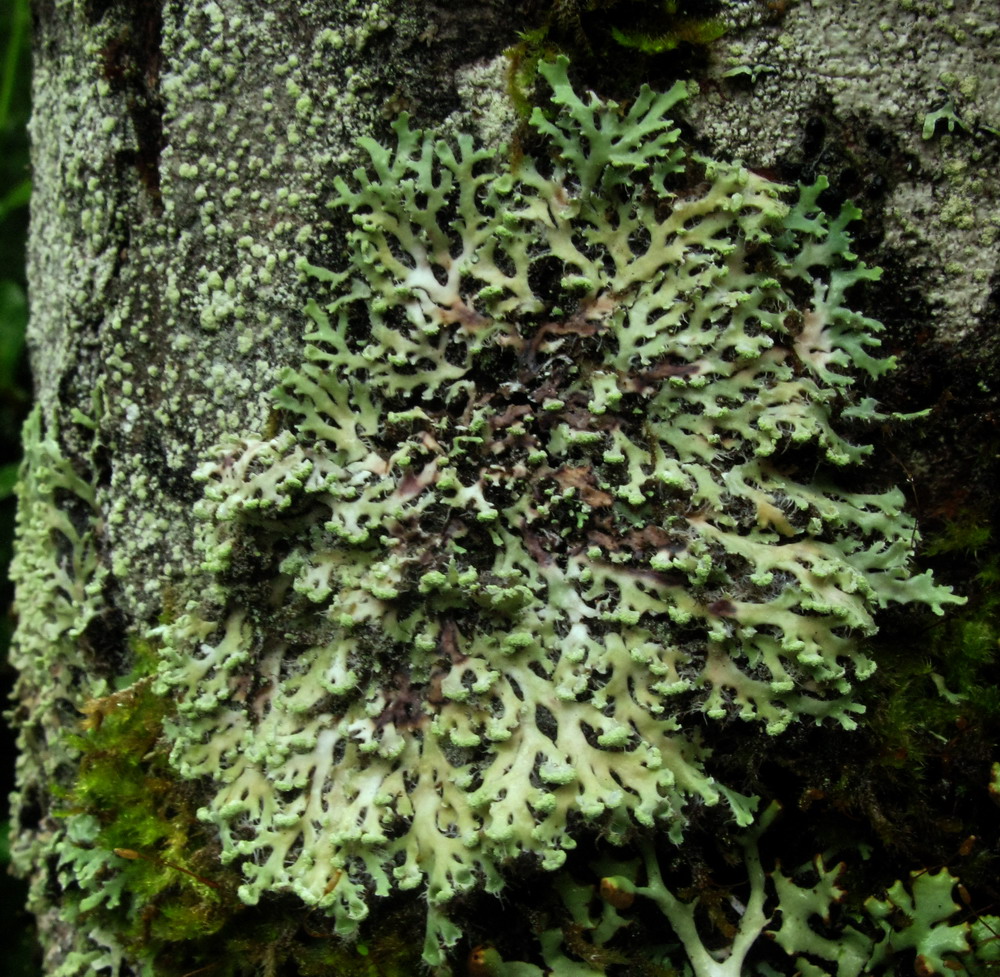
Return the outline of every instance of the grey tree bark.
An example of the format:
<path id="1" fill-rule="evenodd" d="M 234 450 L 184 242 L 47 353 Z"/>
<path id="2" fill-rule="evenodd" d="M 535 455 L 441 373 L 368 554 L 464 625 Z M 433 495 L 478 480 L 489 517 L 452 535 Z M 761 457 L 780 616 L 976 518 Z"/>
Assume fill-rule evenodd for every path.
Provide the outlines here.
<path id="1" fill-rule="evenodd" d="M 322 0 L 254 4 L 236 0 L 36 0 L 30 339 L 38 407 L 28 429 L 17 576 L 20 756 L 15 863 L 30 878 L 48 974 L 397 973 L 418 965 L 424 913 L 401 896 L 362 941 L 369 958 L 330 939 L 326 922 L 286 894 L 269 906 L 241 909 L 209 825 L 195 819 L 207 793 L 202 780 L 167 789 L 171 761 L 160 736 L 174 719 L 148 682 L 159 650 L 155 630 L 181 616 L 203 571 L 197 512 L 204 486 L 193 475 L 233 439 L 274 436 L 281 413 L 271 394 L 285 367 L 303 362 L 304 309 L 316 289 L 300 263 L 335 264 L 346 254 L 344 218 L 328 209 L 335 181 L 365 160 L 358 137 L 390 141 L 392 120 L 406 110 L 417 127 L 470 134 L 487 147 L 527 138 L 511 93 L 518 63 L 562 49 L 572 55 L 578 85 L 627 102 L 643 80 L 661 92 L 682 76 L 701 87 L 681 108 L 688 144 L 786 183 L 829 176 L 833 206 L 852 198 L 863 207 L 854 249 L 885 274 L 864 292 L 865 313 L 886 323 L 885 343 L 901 366 L 876 392 L 892 411 L 936 409 L 929 419 L 880 435 L 875 466 L 909 488 L 926 533 L 975 525 L 978 563 L 956 542 L 942 573 L 969 594 L 993 544 L 1000 211 L 1000 76 L 995 5 L 987 0 L 814 0 L 798 3 L 734 0 L 680 6 L 684 17 L 718 19 L 727 29 L 717 40 L 648 53 L 615 40 L 611 30 L 646 11 L 643 4 Z M 834 747 L 803 734 L 790 743 L 786 779 L 801 788 L 803 812 L 840 774 L 810 780 L 802 772 L 813 755 L 831 764 Z M 956 764 L 988 801 L 991 714 L 974 720 L 979 738 Z M 506 964 L 491 947 L 471 951 L 469 974 L 541 974 L 537 963 Z M 461 911 L 480 920 L 477 942 L 488 943 L 490 899 L 476 894 Z M 893 850 L 880 805 L 860 803 L 854 811 Z M 887 880 L 931 866 L 887 856 Z M 894 618 L 890 622 L 930 656 L 941 650 Z M 640 966 L 595 949 L 595 969 Z M 526 911 L 510 931 L 553 932 Z M 946 830 L 922 854 L 962 842 Z M 998 832 L 977 814 L 965 834 Z M 582 970 L 579 940 L 564 956 Z M 547 31 L 534 48 L 518 31 Z M 589 931 L 582 908 L 567 926 Z M 512 878 L 534 878 L 526 865 L 514 864 Z M 987 659 L 976 681 L 996 679 Z"/>

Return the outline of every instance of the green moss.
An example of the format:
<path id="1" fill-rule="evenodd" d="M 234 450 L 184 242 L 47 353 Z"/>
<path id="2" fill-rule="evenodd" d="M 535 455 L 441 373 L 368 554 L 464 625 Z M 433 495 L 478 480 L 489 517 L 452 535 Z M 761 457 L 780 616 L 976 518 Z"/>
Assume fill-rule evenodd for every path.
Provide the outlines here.
<path id="1" fill-rule="evenodd" d="M 658 54 L 673 50 L 682 44 L 703 45 L 710 43 L 726 33 L 726 24 L 722 19 L 711 14 L 716 5 L 698 0 L 570 0 L 552 5 L 549 22 L 555 30 L 589 46 L 606 45 L 609 39 L 620 45 L 650 54 Z"/>
<path id="2" fill-rule="evenodd" d="M 385 923 L 372 927 L 363 943 L 347 944 L 337 938 L 305 927 L 304 938 L 296 942 L 291 955 L 302 977 L 326 977 L 332 973 L 340 977 L 409 977 L 422 971 L 423 967 L 420 958 L 420 945 L 407 938 L 408 934 L 397 926 Z M 317 927 L 322 930 L 322 924 L 316 922 Z"/>
<path id="3" fill-rule="evenodd" d="M 646 54 L 659 54 L 671 51 L 683 44 L 702 46 L 709 44 L 724 35 L 727 29 L 724 21 L 718 18 L 710 17 L 676 16 L 677 3 L 664 3 L 663 8 L 667 16 L 661 15 L 629 27 L 611 26 L 611 37 L 624 47 L 638 50 Z"/>
<path id="4" fill-rule="evenodd" d="M 977 557 L 980 551 L 989 545 L 993 537 L 993 531 L 991 526 L 982 522 L 982 518 L 974 513 L 966 511 L 946 523 L 936 534 L 929 538 L 924 549 L 925 554 L 930 557 L 954 554 Z"/>
<path id="5" fill-rule="evenodd" d="M 952 615 L 934 632 L 930 647 L 931 654 L 948 690 L 954 694 L 956 703 L 974 722 L 1000 723 L 1000 691 L 994 677 L 1000 651 L 1000 555 L 997 551 L 995 529 L 979 513 L 963 512 L 947 523 L 927 544 L 927 555 L 962 566 L 967 579 L 962 588 L 969 597 L 968 605 Z"/>
<path id="6" fill-rule="evenodd" d="M 173 707 L 170 701 L 153 693 L 149 679 L 141 676 L 119 691 L 84 704 L 84 730 L 71 738 L 80 755 L 77 780 L 63 803 L 69 838 L 61 845 L 60 860 L 73 913 L 111 932 L 143 962 L 149 974 L 170 973 L 157 963 L 161 955 L 172 961 L 196 956 L 200 942 L 219 931 L 241 906 L 232 894 L 231 882 L 218 860 L 218 849 L 197 818 L 195 794 L 172 773 L 161 737 Z M 135 672 L 149 670 L 141 660 Z"/>
<path id="7" fill-rule="evenodd" d="M 960 588 L 969 601 L 928 632 L 923 655 L 914 656 L 910 647 L 888 655 L 883 665 L 888 693 L 872 722 L 903 763 L 911 763 L 935 748 L 928 742 L 928 735 L 951 737 L 957 723 L 990 726 L 1000 721 L 1000 692 L 994 678 L 1000 650 L 1000 555 L 996 550 L 993 527 L 979 514 L 966 511 L 951 519 L 928 540 L 925 554 L 961 580 Z"/>
<path id="8" fill-rule="evenodd" d="M 519 42 L 508 49 L 506 53 L 508 60 L 507 84 L 509 96 L 520 119 L 526 123 L 536 103 L 535 90 L 541 78 L 538 70 L 539 64 L 552 58 L 557 52 L 557 48 L 550 39 L 548 28 L 543 26 L 521 33 Z"/>
<path id="9" fill-rule="evenodd" d="M 138 962 L 144 977 L 175 977 L 211 964 L 213 977 L 235 977 L 263 972 L 346 977 L 394 977 L 415 972 L 420 946 L 398 925 L 385 922 L 372 926 L 368 945 L 350 945 L 335 937 L 324 918 L 312 918 L 304 908 L 272 903 L 253 914 L 235 898 L 235 874 L 220 864 L 218 844 L 197 817 L 197 797 L 191 786 L 178 781 L 170 768 L 161 733 L 174 711 L 171 701 L 154 693 L 147 678 L 149 645 L 140 648 L 132 682 L 120 691 L 86 704 L 86 729 L 72 739 L 80 754 L 79 775 L 61 814 L 68 826 L 68 840 L 59 848 L 69 915 L 80 925 L 99 928 Z"/>

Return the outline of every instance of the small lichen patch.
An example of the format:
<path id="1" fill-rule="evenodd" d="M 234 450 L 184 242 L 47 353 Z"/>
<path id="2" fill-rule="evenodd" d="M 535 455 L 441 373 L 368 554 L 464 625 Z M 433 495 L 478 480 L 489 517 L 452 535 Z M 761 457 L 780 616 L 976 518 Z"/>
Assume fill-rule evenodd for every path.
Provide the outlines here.
<path id="1" fill-rule="evenodd" d="M 878 276 L 850 252 L 850 206 L 829 220 L 816 205 L 822 181 L 797 194 L 743 167 L 690 153 L 667 115 L 687 93 L 683 83 L 660 95 L 645 88 L 629 108 L 575 95 L 562 60 L 541 68 L 553 91 L 551 111 L 531 118 L 552 153 L 508 167 L 466 135 L 449 142 L 398 121 L 395 149 L 364 139 L 369 165 L 337 183 L 333 205 L 350 215 L 350 260 L 340 272 L 302 265 L 316 289 L 303 363 L 287 371 L 274 399 L 290 426 L 270 438 L 234 440 L 201 467 L 205 588 L 178 620 L 157 632 L 164 645 L 156 690 L 178 700 L 171 761 L 184 777 L 212 777 L 218 790 L 200 815 L 220 830 L 226 861 L 243 863 L 245 901 L 285 890 L 333 914 L 339 934 L 353 934 L 375 895 L 426 889 L 429 908 L 425 960 L 433 964 L 460 933 L 444 908 L 461 891 L 502 888 L 504 866 L 527 853 L 548 870 L 559 868 L 583 830 L 621 841 L 637 828 L 657 828 L 680 841 L 691 801 L 729 804 L 738 823 L 748 824 L 753 803 L 710 777 L 698 727 L 744 719 L 778 734 L 795 720 L 853 722 L 855 685 L 875 668 L 859 645 L 885 603 L 917 601 L 937 610 L 955 597 L 908 567 L 915 533 L 897 490 L 847 491 L 837 473 L 870 452 L 849 433 L 877 413 L 856 382 L 891 368 L 877 353 L 879 324 L 847 308 L 847 289 Z"/>

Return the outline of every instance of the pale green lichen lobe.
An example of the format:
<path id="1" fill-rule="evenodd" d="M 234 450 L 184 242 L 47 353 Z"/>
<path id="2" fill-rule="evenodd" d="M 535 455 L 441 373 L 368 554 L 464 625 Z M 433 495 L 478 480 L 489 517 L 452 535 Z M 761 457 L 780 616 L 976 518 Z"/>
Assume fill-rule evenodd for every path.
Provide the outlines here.
<path id="1" fill-rule="evenodd" d="M 30 880 L 29 909 L 39 913 L 46 909 L 57 865 L 52 853 L 62 854 L 72 841 L 68 819 L 52 817 L 53 808 L 73 784 L 79 752 L 72 741 L 84 702 L 107 691 L 107 680 L 95 671 L 89 632 L 104 610 L 103 588 L 109 574 L 101 559 L 99 541 L 104 525 L 91 472 L 65 455 L 55 424 L 46 424 L 41 407 L 35 406 L 23 428 L 24 458 L 17 487 L 18 511 L 15 555 L 10 570 L 16 589 L 17 630 L 10 649 L 10 663 L 18 672 L 15 696 L 18 706 L 9 714 L 18 731 L 15 793 L 11 797 L 11 852 L 14 871 Z M 80 414 L 79 421 L 92 428 L 94 422 Z M 44 811 L 40 824 L 31 812 Z"/>
<path id="2" fill-rule="evenodd" d="M 425 887 L 431 908 L 425 960 L 459 935 L 438 907 L 473 886 L 498 891 L 507 861 L 530 852 L 546 870 L 559 867 L 586 828 L 621 842 L 635 826 L 661 827 L 679 842 L 688 801 L 727 802 L 744 825 L 753 805 L 709 776 L 698 726 L 740 717 L 779 732 L 799 718 L 853 725 L 854 684 L 874 670 L 858 641 L 874 630 L 873 611 L 891 601 L 920 601 L 939 611 L 951 593 L 908 570 L 915 533 L 899 491 L 850 492 L 837 487 L 836 471 L 869 453 L 841 432 L 876 414 L 873 401 L 854 394 L 858 374 L 876 377 L 892 365 L 877 355 L 879 324 L 846 308 L 845 291 L 877 274 L 854 257 L 846 231 L 852 208 L 829 221 L 817 205 L 821 181 L 787 204 L 788 189 L 744 168 L 690 154 L 667 115 L 687 91 L 642 92 L 629 108 L 575 95 L 563 60 L 540 69 L 553 88 L 552 111 L 531 118 L 552 154 L 510 167 L 463 135 L 450 142 L 398 121 L 396 149 L 363 139 L 370 164 L 337 183 L 333 206 L 350 214 L 349 263 L 342 272 L 302 266 L 317 284 L 304 363 L 286 372 L 275 399 L 293 425 L 273 438 L 227 444 L 201 468 L 205 596 L 164 629 L 158 689 L 179 699 L 172 760 L 183 776 L 212 778 L 219 789 L 201 814 L 221 830 L 226 858 L 244 861 L 244 900 L 285 889 L 331 912 L 342 935 L 354 932 L 374 895 Z"/>

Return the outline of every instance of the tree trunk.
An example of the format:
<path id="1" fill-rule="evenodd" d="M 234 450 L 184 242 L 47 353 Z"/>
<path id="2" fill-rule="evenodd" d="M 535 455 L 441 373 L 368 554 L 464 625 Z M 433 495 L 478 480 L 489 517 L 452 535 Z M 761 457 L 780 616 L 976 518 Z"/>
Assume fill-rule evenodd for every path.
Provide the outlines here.
<path id="1" fill-rule="evenodd" d="M 30 337 L 38 406 L 26 428 L 17 578 L 20 755 L 13 855 L 30 881 L 48 974 L 397 974 L 419 969 L 513 977 L 593 973 L 785 973 L 936 972 L 990 962 L 997 917 L 956 914 L 960 878 L 977 906 L 997 905 L 996 755 L 995 487 L 1000 72 L 993 4 L 902 2 L 539 3 L 334 0 L 270 4 L 36 0 Z M 459 148 L 420 141 L 409 124 Z"/>

